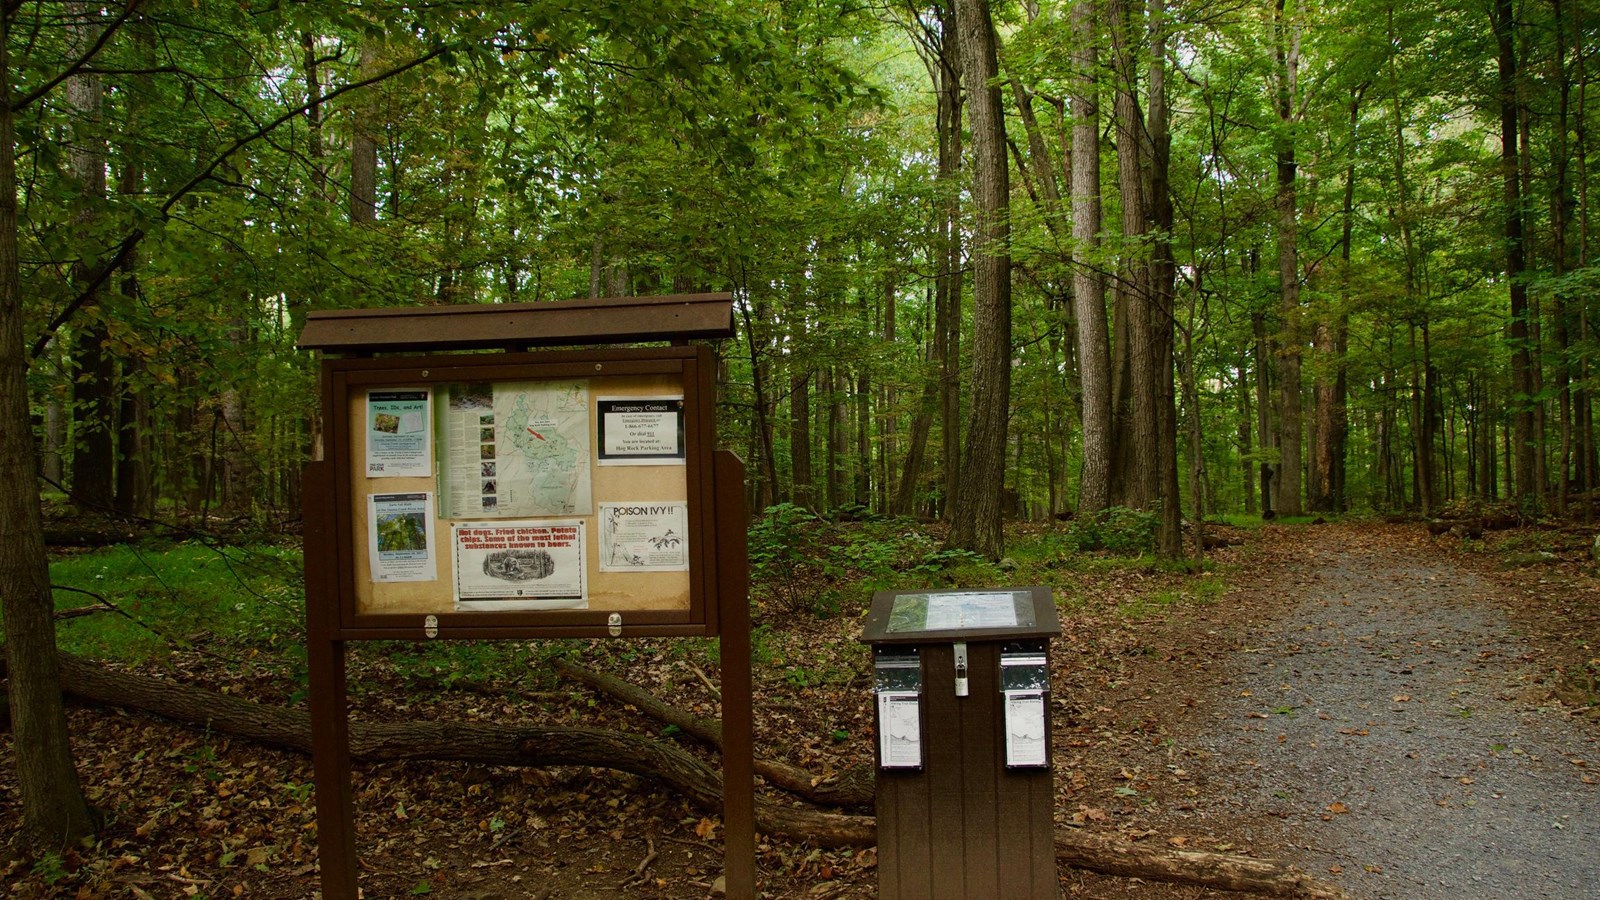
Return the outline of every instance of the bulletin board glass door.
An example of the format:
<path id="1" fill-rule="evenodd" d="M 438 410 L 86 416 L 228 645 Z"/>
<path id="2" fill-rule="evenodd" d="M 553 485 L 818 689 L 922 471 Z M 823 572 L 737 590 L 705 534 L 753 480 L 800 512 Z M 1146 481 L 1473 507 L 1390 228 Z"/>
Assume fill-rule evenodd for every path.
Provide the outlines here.
<path id="1" fill-rule="evenodd" d="M 698 347 L 628 350 L 337 360 L 328 362 L 334 453 L 338 498 L 341 571 L 351 575 L 342 588 L 341 625 L 348 630 L 414 628 L 419 617 L 432 616 L 442 629 L 547 634 L 604 623 L 619 614 L 629 626 L 656 626 L 664 633 L 714 633 L 714 533 L 711 467 L 713 413 L 709 354 Z"/>

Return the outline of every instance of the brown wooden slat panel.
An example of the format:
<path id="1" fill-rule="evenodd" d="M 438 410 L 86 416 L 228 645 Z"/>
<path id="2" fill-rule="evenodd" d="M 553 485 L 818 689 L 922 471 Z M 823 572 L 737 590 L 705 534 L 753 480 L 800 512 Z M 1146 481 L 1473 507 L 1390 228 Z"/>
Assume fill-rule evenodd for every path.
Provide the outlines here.
<path id="1" fill-rule="evenodd" d="M 1000 691 L 999 658 L 1003 642 L 968 642 L 970 691 L 966 698 L 954 696 L 953 645 L 943 642 L 922 644 L 924 767 L 922 771 L 878 771 L 879 895 L 883 899 L 977 900 L 989 898 L 1055 898 L 1057 881 L 1052 833 L 1053 783 L 1050 768 L 1006 770 L 1004 707 Z"/>
<path id="2" fill-rule="evenodd" d="M 1002 711 L 999 704 L 998 669 L 999 643 L 968 643 L 970 696 L 958 700 L 964 711 L 957 734 L 965 750 L 966 764 L 961 774 L 967 809 L 963 854 L 966 865 L 967 896 L 1017 897 L 1022 895 L 997 893 L 1001 870 L 1005 868 L 1015 839 L 1010 827 L 1002 821 L 1002 809 L 998 802 L 999 782 L 1004 763 Z M 1008 833 L 1007 840 L 1001 841 L 1002 828 Z"/>
<path id="3" fill-rule="evenodd" d="M 326 352 L 355 353 L 456 350 L 723 338 L 733 335 L 732 294 L 720 293 L 636 298 L 616 298 L 516 304 L 474 304 L 457 306 L 315 311 L 309 314 L 297 346 Z"/>
<path id="4" fill-rule="evenodd" d="M 952 646 L 948 643 L 924 644 L 920 654 L 923 660 L 924 698 L 924 768 L 922 789 L 929 795 L 926 827 L 929 837 L 932 890 L 923 896 L 938 899 L 964 897 L 963 833 L 968 821 L 960 773 L 967 763 L 961 741 L 951 739 L 959 733 L 959 724 L 966 711 L 961 703 L 967 698 L 956 698 L 953 693 L 954 673 Z"/>

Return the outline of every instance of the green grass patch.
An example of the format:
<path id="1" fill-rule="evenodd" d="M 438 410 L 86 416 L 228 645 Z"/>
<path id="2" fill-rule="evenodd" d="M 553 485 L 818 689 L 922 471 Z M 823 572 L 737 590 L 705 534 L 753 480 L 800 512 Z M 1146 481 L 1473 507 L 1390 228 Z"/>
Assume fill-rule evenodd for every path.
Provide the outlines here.
<path id="1" fill-rule="evenodd" d="M 273 651 L 303 644 L 304 597 L 299 550 L 275 546 L 218 547 L 186 542 L 155 546 L 122 545 L 62 558 L 50 564 L 50 576 L 58 611 L 94 605 L 103 599 L 122 613 L 102 612 L 61 621 L 57 628 L 57 643 L 63 650 L 95 658 L 133 662 L 160 656 L 168 651 L 216 641 Z"/>

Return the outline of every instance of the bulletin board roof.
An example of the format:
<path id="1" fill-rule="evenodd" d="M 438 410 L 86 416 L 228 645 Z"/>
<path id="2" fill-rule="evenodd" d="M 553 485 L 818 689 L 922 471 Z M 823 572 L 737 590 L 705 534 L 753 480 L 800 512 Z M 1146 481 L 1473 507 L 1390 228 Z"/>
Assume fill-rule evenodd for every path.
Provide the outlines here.
<path id="1" fill-rule="evenodd" d="M 515 304 L 482 304 L 429 307 L 314 311 L 309 314 L 297 346 L 332 353 L 365 353 L 428 350 L 459 350 L 723 338 L 733 335 L 732 295 L 727 292 L 660 296 L 589 299 Z"/>

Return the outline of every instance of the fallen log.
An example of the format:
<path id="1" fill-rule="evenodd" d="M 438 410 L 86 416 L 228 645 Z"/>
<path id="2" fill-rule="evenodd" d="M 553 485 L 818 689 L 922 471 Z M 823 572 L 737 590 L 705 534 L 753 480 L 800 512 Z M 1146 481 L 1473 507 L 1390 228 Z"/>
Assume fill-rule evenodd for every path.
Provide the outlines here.
<path id="1" fill-rule="evenodd" d="M 1275 861 L 1229 854 L 1164 848 L 1121 841 L 1082 831 L 1057 829 L 1054 840 L 1058 862 L 1108 875 L 1187 884 L 1222 890 L 1313 900 L 1347 900 L 1348 895 L 1343 891 Z"/>
<path id="2" fill-rule="evenodd" d="M 685 796 L 707 813 L 720 814 L 722 803 L 722 775 L 683 749 L 642 736 L 609 730 L 437 722 L 379 723 L 355 721 L 350 724 L 350 748 L 352 759 L 370 762 L 425 760 L 528 767 L 587 766 L 628 772 L 654 781 Z M 68 654 L 59 654 L 63 691 L 84 700 L 138 710 L 271 746 L 306 754 L 311 752 L 309 713 L 278 708 L 171 681 L 124 674 Z M 755 819 L 758 830 L 828 847 L 874 845 L 876 825 L 871 817 L 844 815 L 782 805 L 758 797 Z"/>
<path id="3" fill-rule="evenodd" d="M 722 724 L 720 720 L 701 718 L 667 703 L 649 691 L 629 682 L 559 657 L 553 664 L 559 673 L 632 706 L 650 717 L 679 729 L 685 734 L 719 751 L 722 747 Z M 759 758 L 754 760 L 754 770 L 772 785 L 816 804 L 834 806 L 871 806 L 874 802 L 874 775 L 869 769 L 853 767 L 833 777 L 819 778 L 812 773 L 781 761 Z"/>
<path id="4" fill-rule="evenodd" d="M 107 604 L 99 603 L 86 606 L 54 611 L 54 619 L 58 622 L 105 612 L 114 611 L 114 608 Z"/>
<path id="5" fill-rule="evenodd" d="M 678 747 L 638 735 L 608 730 L 434 722 L 378 723 L 355 721 L 350 725 L 351 757 L 366 762 L 436 760 L 507 766 L 581 766 L 626 771 L 678 792 L 708 814 L 721 814 L 722 775 Z M 64 652 L 59 657 L 63 691 L 82 700 L 132 709 L 302 754 L 310 753 L 309 715 L 304 711 L 279 708 L 160 678 L 121 673 Z M 1097 873 L 1277 896 L 1335 900 L 1347 895 L 1275 861 L 1225 854 L 1137 845 L 1076 830 L 1057 830 L 1054 840 L 1058 861 Z M 758 831 L 827 847 L 871 847 L 877 842 L 874 817 L 829 813 L 757 799 L 756 818 Z"/>
<path id="6" fill-rule="evenodd" d="M 141 532 L 123 525 L 119 525 L 109 522 L 65 522 L 45 525 L 43 535 L 47 547 L 93 549 L 134 542 L 141 537 Z"/>
<path id="7" fill-rule="evenodd" d="M 1438 536 L 1448 533 L 1453 536 L 1477 538 L 1487 531 L 1507 530 L 1520 527 L 1527 522 L 1520 517 L 1506 514 L 1457 517 L 1440 517 L 1427 520 L 1426 526 L 1431 536 Z"/>

